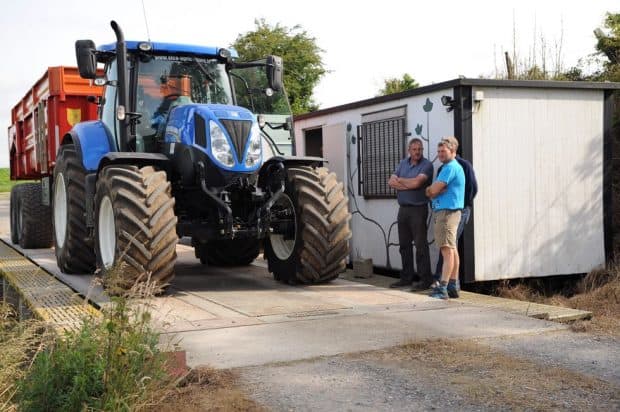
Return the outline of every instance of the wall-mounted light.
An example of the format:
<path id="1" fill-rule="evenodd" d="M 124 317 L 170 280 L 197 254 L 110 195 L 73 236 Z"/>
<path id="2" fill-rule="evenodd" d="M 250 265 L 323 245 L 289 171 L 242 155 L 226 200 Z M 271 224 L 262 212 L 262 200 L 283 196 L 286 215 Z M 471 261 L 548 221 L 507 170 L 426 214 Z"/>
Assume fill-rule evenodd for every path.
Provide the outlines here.
<path id="1" fill-rule="evenodd" d="M 457 102 L 450 96 L 445 95 L 441 97 L 441 101 L 442 105 L 447 106 L 446 111 L 448 112 L 453 111 L 457 104 Z"/>

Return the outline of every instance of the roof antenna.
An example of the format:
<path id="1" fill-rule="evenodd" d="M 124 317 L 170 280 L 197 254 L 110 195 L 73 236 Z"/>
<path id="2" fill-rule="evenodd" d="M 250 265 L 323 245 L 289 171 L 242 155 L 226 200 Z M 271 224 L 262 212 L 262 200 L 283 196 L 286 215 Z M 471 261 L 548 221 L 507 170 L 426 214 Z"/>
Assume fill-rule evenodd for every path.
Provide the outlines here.
<path id="1" fill-rule="evenodd" d="M 149 29 L 146 13 L 145 9 L 144 0 L 141 0 L 142 4 L 143 13 L 146 29 L 148 42 L 151 42 L 150 34 Z"/>

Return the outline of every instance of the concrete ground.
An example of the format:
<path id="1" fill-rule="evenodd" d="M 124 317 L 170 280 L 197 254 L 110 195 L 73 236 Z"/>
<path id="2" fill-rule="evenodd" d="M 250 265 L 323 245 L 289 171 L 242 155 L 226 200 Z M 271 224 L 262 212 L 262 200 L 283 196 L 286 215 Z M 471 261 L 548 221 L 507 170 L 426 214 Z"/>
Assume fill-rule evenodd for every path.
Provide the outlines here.
<path id="1" fill-rule="evenodd" d="M 460 303 L 456 300 L 447 302 L 400 290 L 395 290 L 339 279 L 329 284 L 312 286 L 291 286 L 275 282 L 267 271 L 265 262 L 259 259 L 247 267 L 217 268 L 204 266 L 195 258 L 191 247 L 178 245 L 177 274 L 166 294 L 149 302 L 155 319 L 166 336 L 186 350 L 190 366 L 207 364 L 219 368 L 246 366 L 385 348 L 415 340 L 442 338 L 474 338 L 502 336 L 565 329 L 564 325 Z M 68 275 L 59 273 L 52 250 L 23 250 L 31 259 L 82 294 L 89 296 L 100 305 L 106 305 L 107 299 L 92 275 Z"/>
<path id="2" fill-rule="evenodd" d="M 258 259 L 247 267 L 219 268 L 203 266 L 195 257 L 192 248 L 180 243 L 177 247 L 178 258 L 177 273 L 167 294 L 151 301 L 156 321 L 167 336 L 186 350 L 189 366 L 207 364 L 221 368 L 245 366 L 302 359 L 383 348 L 415 340 L 438 338 L 473 338 L 538 333 L 562 329 L 566 326 L 451 301 L 446 302 L 415 294 L 339 279 L 329 284 L 313 286 L 290 286 L 275 282 L 266 269 L 265 261 Z M 52 249 L 24 251 L 31 259 L 83 295 L 87 295 L 101 305 L 108 300 L 91 275 L 65 275 L 58 271 Z M 8 243 L 8 200 L 3 197 L 0 201 L 0 236 Z"/>

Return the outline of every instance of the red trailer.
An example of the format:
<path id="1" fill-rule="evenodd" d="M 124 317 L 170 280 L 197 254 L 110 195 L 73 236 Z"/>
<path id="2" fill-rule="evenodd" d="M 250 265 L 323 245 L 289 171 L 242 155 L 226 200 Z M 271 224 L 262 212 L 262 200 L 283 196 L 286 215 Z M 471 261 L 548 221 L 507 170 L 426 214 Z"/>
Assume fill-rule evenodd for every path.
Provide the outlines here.
<path id="1" fill-rule="evenodd" d="M 8 130 L 11 180 L 41 179 L 41 183 L 27 183 L 14 186 L 11 192 L 11 240 L 25 248 L 42 247 L 51 247 L 53 243 L 49 196 L 50 178 L 52 174 L 60 139 L 78 122 L 97 119 L 97 106 L 94 99 L 88 96 L 98 97 L 102 96 L 102 87 L 96 86 L 89 80 L 81 78 L 76 67 L 50 67 L 18 103 L 13 108 L 11 114 L 11 124 Z"/>
<path id="2" fill-rule="evenodd" d="M 9 128 L 9 144 L 11 179 L 39 179 L 52 174 L 60 138 L 77 122 L 97 119 L 97 105 L 88 101 L 88 96 L 102 96 L 102 87 L 93 85 L 91 81 L 80 77 L 76 67 L 50 67 L 12 110 L 11 117 L 12 124 Z"/>

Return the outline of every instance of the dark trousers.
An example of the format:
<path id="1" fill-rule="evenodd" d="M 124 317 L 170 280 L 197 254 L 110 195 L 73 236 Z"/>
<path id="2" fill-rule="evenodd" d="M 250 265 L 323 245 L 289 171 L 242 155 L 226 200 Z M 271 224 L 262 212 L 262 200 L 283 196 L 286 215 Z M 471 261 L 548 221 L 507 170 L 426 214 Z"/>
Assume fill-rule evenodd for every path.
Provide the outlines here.
<path id="1" fill-rule="evenodd" d="M 405 282 L 411 282 L 418 279 L 430 283 L 432 279 L 429 250 L 427 238 L 427 231 L 428 205 L 421 206 L 400 206 L 397 219 L 400 249 L 403 268 L 401 272 L 401 280 Z M 415 243 L 417 276 L 414 269 L 413 254 L 413 243 Z"/>

